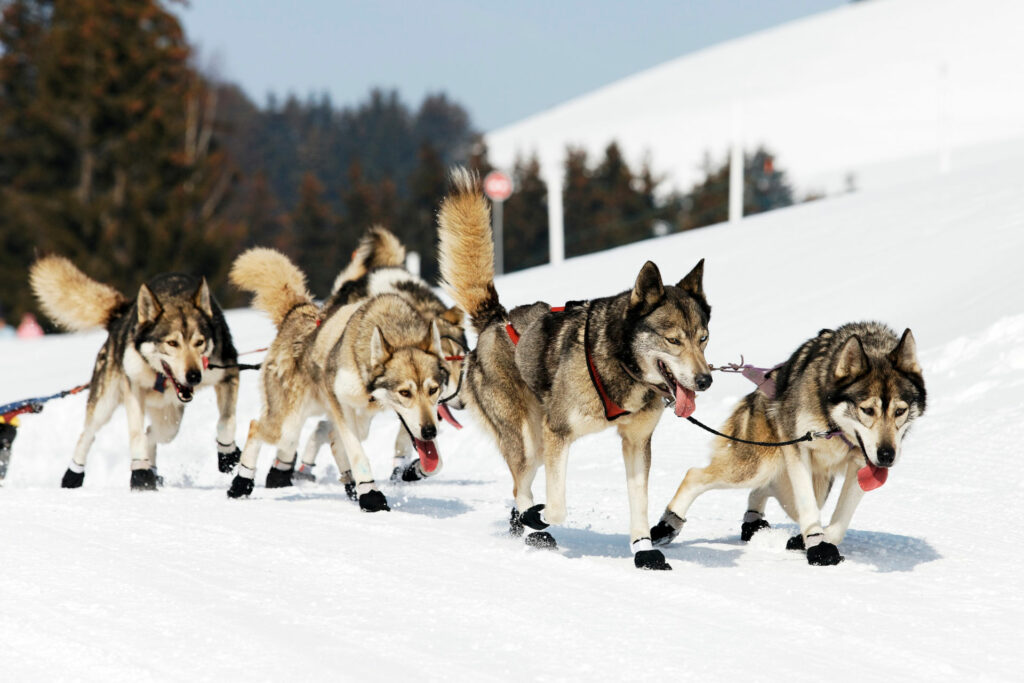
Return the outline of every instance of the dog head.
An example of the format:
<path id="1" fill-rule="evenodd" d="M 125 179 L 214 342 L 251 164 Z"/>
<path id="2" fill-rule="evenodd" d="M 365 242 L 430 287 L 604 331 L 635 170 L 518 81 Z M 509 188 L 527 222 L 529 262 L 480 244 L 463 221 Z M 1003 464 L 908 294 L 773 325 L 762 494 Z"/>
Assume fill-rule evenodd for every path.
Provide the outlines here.
<path id="1" fill-rule="evenodd" d="M 626 311 L 627 325 L 633 324 L 632 353 L 639 366 L 642 380 L 676 402 L 676 415 L 687 417 L 695 410 L 695 392 L 707 389 L 713 381 L 704 354 L 709 332 L 710 307 L 707 303 L 702 286 L 703 258 L 687 275 L 674 286 L 664 286 L 657 266 L 649 261 L 643 266 L 630 293 Z"/>
<path id="2" fill-rule="evenodd" d="M 893 466 L 900 456 L 902 441 L 914 419 L 924 413 L 926 398 L 923 377 L 916 355 L 916 345 L 911 331 L 907 328 L 894 348 L 878 351 L 864 343 L 860 337 L 852 336 L 844 343 L 835 360 L 831 373 L 832 386 L 826 398 L 831 419 L 845 434 L 853 435 L 871 466 L 886 468 Z"/>
<path id="3" fill-rule="evenodd" d="M 137 316 L 136 350 L 153 370 L 166 376 L 173 386 L 180 402 L 185 403 L 192 401 L 194 388 L 202 382 L 204 367 L 203 358 L 213 351 L 212 299 L 205 277 L 193 293 L 186 295 L 166 295 L 161 301 L 145 283 L 141 286 L 136 300 Z"/>
<path id="4" fill-rule="evenodd" d="M 442 344 L 437 324 L 432 322 L 428 336 L 417 346 L 394 348 L 390 345 L 379 328 L 373 330 L 370 345 L 370 360 L 372 368 L 372 378 L 368 387 L 372 399 L 380 406 L 393 409 L 398 415 L 415 440 L 430 442 L 437 436 L 437 403 L 450 378 L 441 355 Z"/>

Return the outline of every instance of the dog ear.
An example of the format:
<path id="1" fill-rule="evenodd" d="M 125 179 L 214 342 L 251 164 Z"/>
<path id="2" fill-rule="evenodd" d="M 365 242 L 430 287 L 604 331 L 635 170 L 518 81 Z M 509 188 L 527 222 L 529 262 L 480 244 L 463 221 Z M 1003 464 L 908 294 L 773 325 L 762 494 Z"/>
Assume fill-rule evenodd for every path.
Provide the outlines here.
<path id="1" fill-rule="evenodd" d="M 847 340 L 840 351 L 838 361 L 833 375 L 837 381 L 852 380 L 858 377 L 869 369 L 869 361 L 864 351 L 861 341 L 858 336 L 854 335 Z"/>
<path id="2" fill-rule="evenodd" d="M 702 258 L 687 275 L 678 282 L 676 286 L 696 297 L 703 299 L 704 293 L 702 284 L 704 267 L 704 259 Z"/>
<path id="3" fill-rule="evenodd" d="M 212 318 L 213 314 L 211 300 L 211 296 L 206 279 L 203 276 L 201 283 L 194 296 L 194 305 L 208 317 Z"/>
<path id="4" fill-rule="evenodd" d="M 441 340 L 439 329 L 436 320 L 431 322 L 431 327 L 429 335 L 429 343 L 427 351 L 436 355 L 440 356 L 444 355 Z"/>
<path id="5" fill-rule="evenodd" d="M 162 307 L 153 293 L 146 284 L 142 284 L 138 294 L 137 301 L 138 323 L 143 324 L 155 321 L 162 312 Z"/>
<path id="6" fill-rule="evenodd" d="M 664 298 L 665 292 L 659 269 L 653 262 L 647 261 L 641 269 L 638 275 L 633 289 L 630 294 L 629 310 L 643 315 L 652 309 Z"/>
<path id="7" fill-rule="evenodd" d="M 379 327 L 375 327 L 370 339 L 370 360 L 371 366 L 376 366 L 385 363 L 390 357 L 393 350 L 384 337 Z"/>
<path id="8" fill-rule="evenodd" d="M 916 342 L 911 331 L 908 327 L 904 332 L 898 344 L 889 356 L 895 367 L 904 373 L 922 375 L 922 370 L 917 360 L 916 349 Z"/>
<path id="9" fill-rule="evenodd" d="M 453 306 L 442 313 L 440 317 L 447 322 L 455 326 L 460 326 L 462 323 L 464 315 L 463 311 L 457 306 Z"/>

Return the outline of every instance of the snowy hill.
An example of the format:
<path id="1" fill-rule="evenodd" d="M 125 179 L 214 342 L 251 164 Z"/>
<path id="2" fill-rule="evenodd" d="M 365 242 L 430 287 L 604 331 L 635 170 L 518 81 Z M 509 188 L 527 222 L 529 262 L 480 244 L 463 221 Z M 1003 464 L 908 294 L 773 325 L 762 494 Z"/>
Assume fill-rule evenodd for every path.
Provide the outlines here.
<path id="1" fill-rule="evenodd" d="M 735 132 L 748 150 L 763 142 L 777 153 L 778 167 L 786 170 L 802 192 L 813 189 L 834 193 L 843 190 L 849 173 L 859 188 L 887 186 L 895 181 L 926 177 L 939 171 L 948 149 L 954 166 L 970 162 L 979 154 L 987 158 L 1006 156 L 1005 142 L 1024 139 L 1024 45 L 1017 33 L 1024 19 L 1024 4 L 1010 0 L 880 0 L 850 5 L 712 47 L 637 74 L 486 135 L 491 162 L 510 168 L 517 154 L 538 153 L 543 162 L 560 171 L 567 144 L 581 146 L 597 156 L 613 138 L 636 164 L 648 154 L 655 171 L 667 173 L 670 185 L 686 189 L 697 178 L 706 152 L 723 161 Z M 1022 144 L 1012 150 L 1020 158 Z"/>
<path id="2" fill-rule="evenodd" d="M 1016 627 L 1024 618 L 1024 587 L 1014 533 L 1024 497 L 1019 430 L 1024 422 L 1024 224 L 1024 168 L 1007 161 L 885 190 L 868 191 L 753 217 L 738 226 L 703 229 L 509 276 L 498 283 L 507 303 L 604 295 L 627 288 L 645 259 L 653 258 L 672 281 L 706 256 L 706 287 L 713 310 L 708 359 L 773 364 L 822 327 L 868 317 L 915 330 L 929 389 L 929 405 L 884 488 L 865 496 L 842 548 L 848 560 L 836 568 L 811 567 L 783 546 L 794 528 L 773 503 L 767 513 L 775 528 L 746 545 L 738 541 L 745 492 L 710 492 L 694 505 L 680 539 L 665 552 L 675 571 L 646 574 L 633 569 L 628 550 L 628 512 L 621 459 L 613 430 L 574 444 L 568 476 L 569 516 L 557 552 L 533 551 L 505 536 L 511 481 L 492 443 L 474 425 L 440 436 L 445 469 L 434 481 L 384 488 L 394 511 L 363 515 L 330 479 L 305 487 L 270 492 L 260 486 L 273 454 L 265 448 L 251 500 L 227 501 L 228 477 L 215 471 L 213 393 L 200 393 L 186 414 L 182 432 L 159 456 L 167 487 L 155 494 L 129 494 L 126 428 L 122 410 L 97 439 L 81 491 L 58 489 L 84 414 L 82 395 L 50 403 L 42 414 L 24 417 L 7 481 L 0 490 L 0 537 L 3 541 L 0 624 L 4 680 L 405 680 L 629 680 L 639 675 L 677 680 L 1018 680 L 1024 662 Z M 85 381 L 103 335 L 94 333 L 0 342 L 0 402 L 51 392 Z M 708 436 L 666 412 L 654 436 L 650 520 L 655 521 L 688 467 L 706 462 Z M 698 401 L 698 416 L 715 424 L 750 386 L 737 376 L 722 376 Z M 272 333 L 261 315 L 239 310 L 228 315 L 239 349 L 263 347 Z M 367 449 L 378 475 L 386 475 L 395 423 L 383 417 L 374 426 Z M 259 408 L 255 375 L 247 372 L 241 385 L 238 437 Z"/>

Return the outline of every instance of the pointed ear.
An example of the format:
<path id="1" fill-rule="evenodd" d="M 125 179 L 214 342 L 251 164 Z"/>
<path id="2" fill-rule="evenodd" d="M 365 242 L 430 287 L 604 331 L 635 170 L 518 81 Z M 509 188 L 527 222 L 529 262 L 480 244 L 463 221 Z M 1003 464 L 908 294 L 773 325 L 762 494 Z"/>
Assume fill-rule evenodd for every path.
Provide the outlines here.
<path id="1" fill-rule="evenodd" d="M 858 377 L 868 370 L 869 362 L 859 337 L 853 336 L 847 340 L 840 352 L 839 359 L 834 372 L 834 376 L 837 381 L 851 380 Z"/>
<path id="2" fill-rule="evenodd" d="M 206 280 L 204 276 L 194 296 L 194 305 L 198 308 L 211 319 L 213 316 L 210 291 Z"/>
<path id="3" fill-rule="evenodd" d="M 392 353 L 392 348 L 385 339 L 379 327 L 375 327 L 370 339 L 370 358 L 371 366 L 374 366 L 385 363 L 390 357 Z"/>
<path id="4" fill-rule="evenodd" d="M 896 368 L 901 371 L 910 374 L 923 374 L 916 355 L 916 343 L 911 331 L 908 327 L 904 332 L 898 344 L 890 354 L 890 358 Z"/>
<path id="5" fill-rule="evenodd" d="M 702 258 L 686 276 L 678 282 L 676 286 L 692 295 L 700 298 L 704 298 L 703 285 L 702 285 L 704 266 L 704 259 Z"/>
<path id="6" fill-rule="evenodd" d="M 436 321 L 432 321 L 429 339 L 430 341 L 427 351 L 436 355 L 440 356 L 444 355 L 438 326 Z"/>
<path id="7" fill-rule="evenodd" d="M 453 306 L 442 313 L 440 317 L 447 322 L 456 326 L 460 326 L 462 323 L 464 315 L 463 311 L 457 306 Z"/>
<path id="8" fill-rule="evenodd" d="M 653 262 L 647 261 L 641 269 L 638 275 L 633 289 L 630 294 L 629 310 L 644 313 L 648 312 L 656 306 L 664 297 L 665 293 L 659 269 Z"/>
<path id="9" fill-rule="evenodd" d="M 137 299 L 138 323 L 143 324 L 155 321 L 162 312 L 162 308 L 155 296 L 147 285 L 143 284 L 140 288 Z"/>

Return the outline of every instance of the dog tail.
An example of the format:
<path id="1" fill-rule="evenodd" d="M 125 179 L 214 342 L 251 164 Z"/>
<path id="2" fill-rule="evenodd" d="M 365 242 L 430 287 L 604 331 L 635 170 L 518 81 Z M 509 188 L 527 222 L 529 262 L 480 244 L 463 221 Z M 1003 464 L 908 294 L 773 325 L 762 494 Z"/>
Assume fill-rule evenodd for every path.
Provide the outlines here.
<path id="1" fill-rule="evenodd" d="M 370 228 L 361 239 L 347 267 L 339 274 L 334 282 L 331 293 L 336 294 L 345 283 L 360 279 L 373 269 L 385 267 L 404 267 L 406 255 L 406 249 L 399 239 L 391 232 L 384 227 L 378 225 Z"/>
<path id="2" fill-rule="evenodd" d="M 91 279 L 64 257 L 50 256 L 38 260 L 31 266 L 29 279 L 33 291 L 44 313 L 63 328 L 70 331 L 83 330 L 99 326 L 105 327 L 114 313 L 126 305 L 126 299 L 114 288 Z"/>
<path id="3" fill-rule="evenodd" d="M 481 191 L 479 177 L 465 168 L 457 167 L 451 171 L 452 190 L 442 203 L 438 216 L 439 246 L 439 263 L 443 288 L 470 317 L 474 328 L 479 332 L 495 320 L 507 317 L 507 312 L 500 303 L 494 284 L 494 250 L 489 207 Z"/>
<path id="4" fill-rule="evenodd" d="M 271 318 L 277 328 L 290 311 L 303 304 L 313 305 L 313 299 L 306 287 L 306 275 L 283 254 L 275 250 L 267 248 L 252 248 L 238 256 L 232 266 L 229 276 L 231 282 L 244 291 L 251 292 L 255 295 L 252 304 L 254 308 L 266 312 Z"/>

